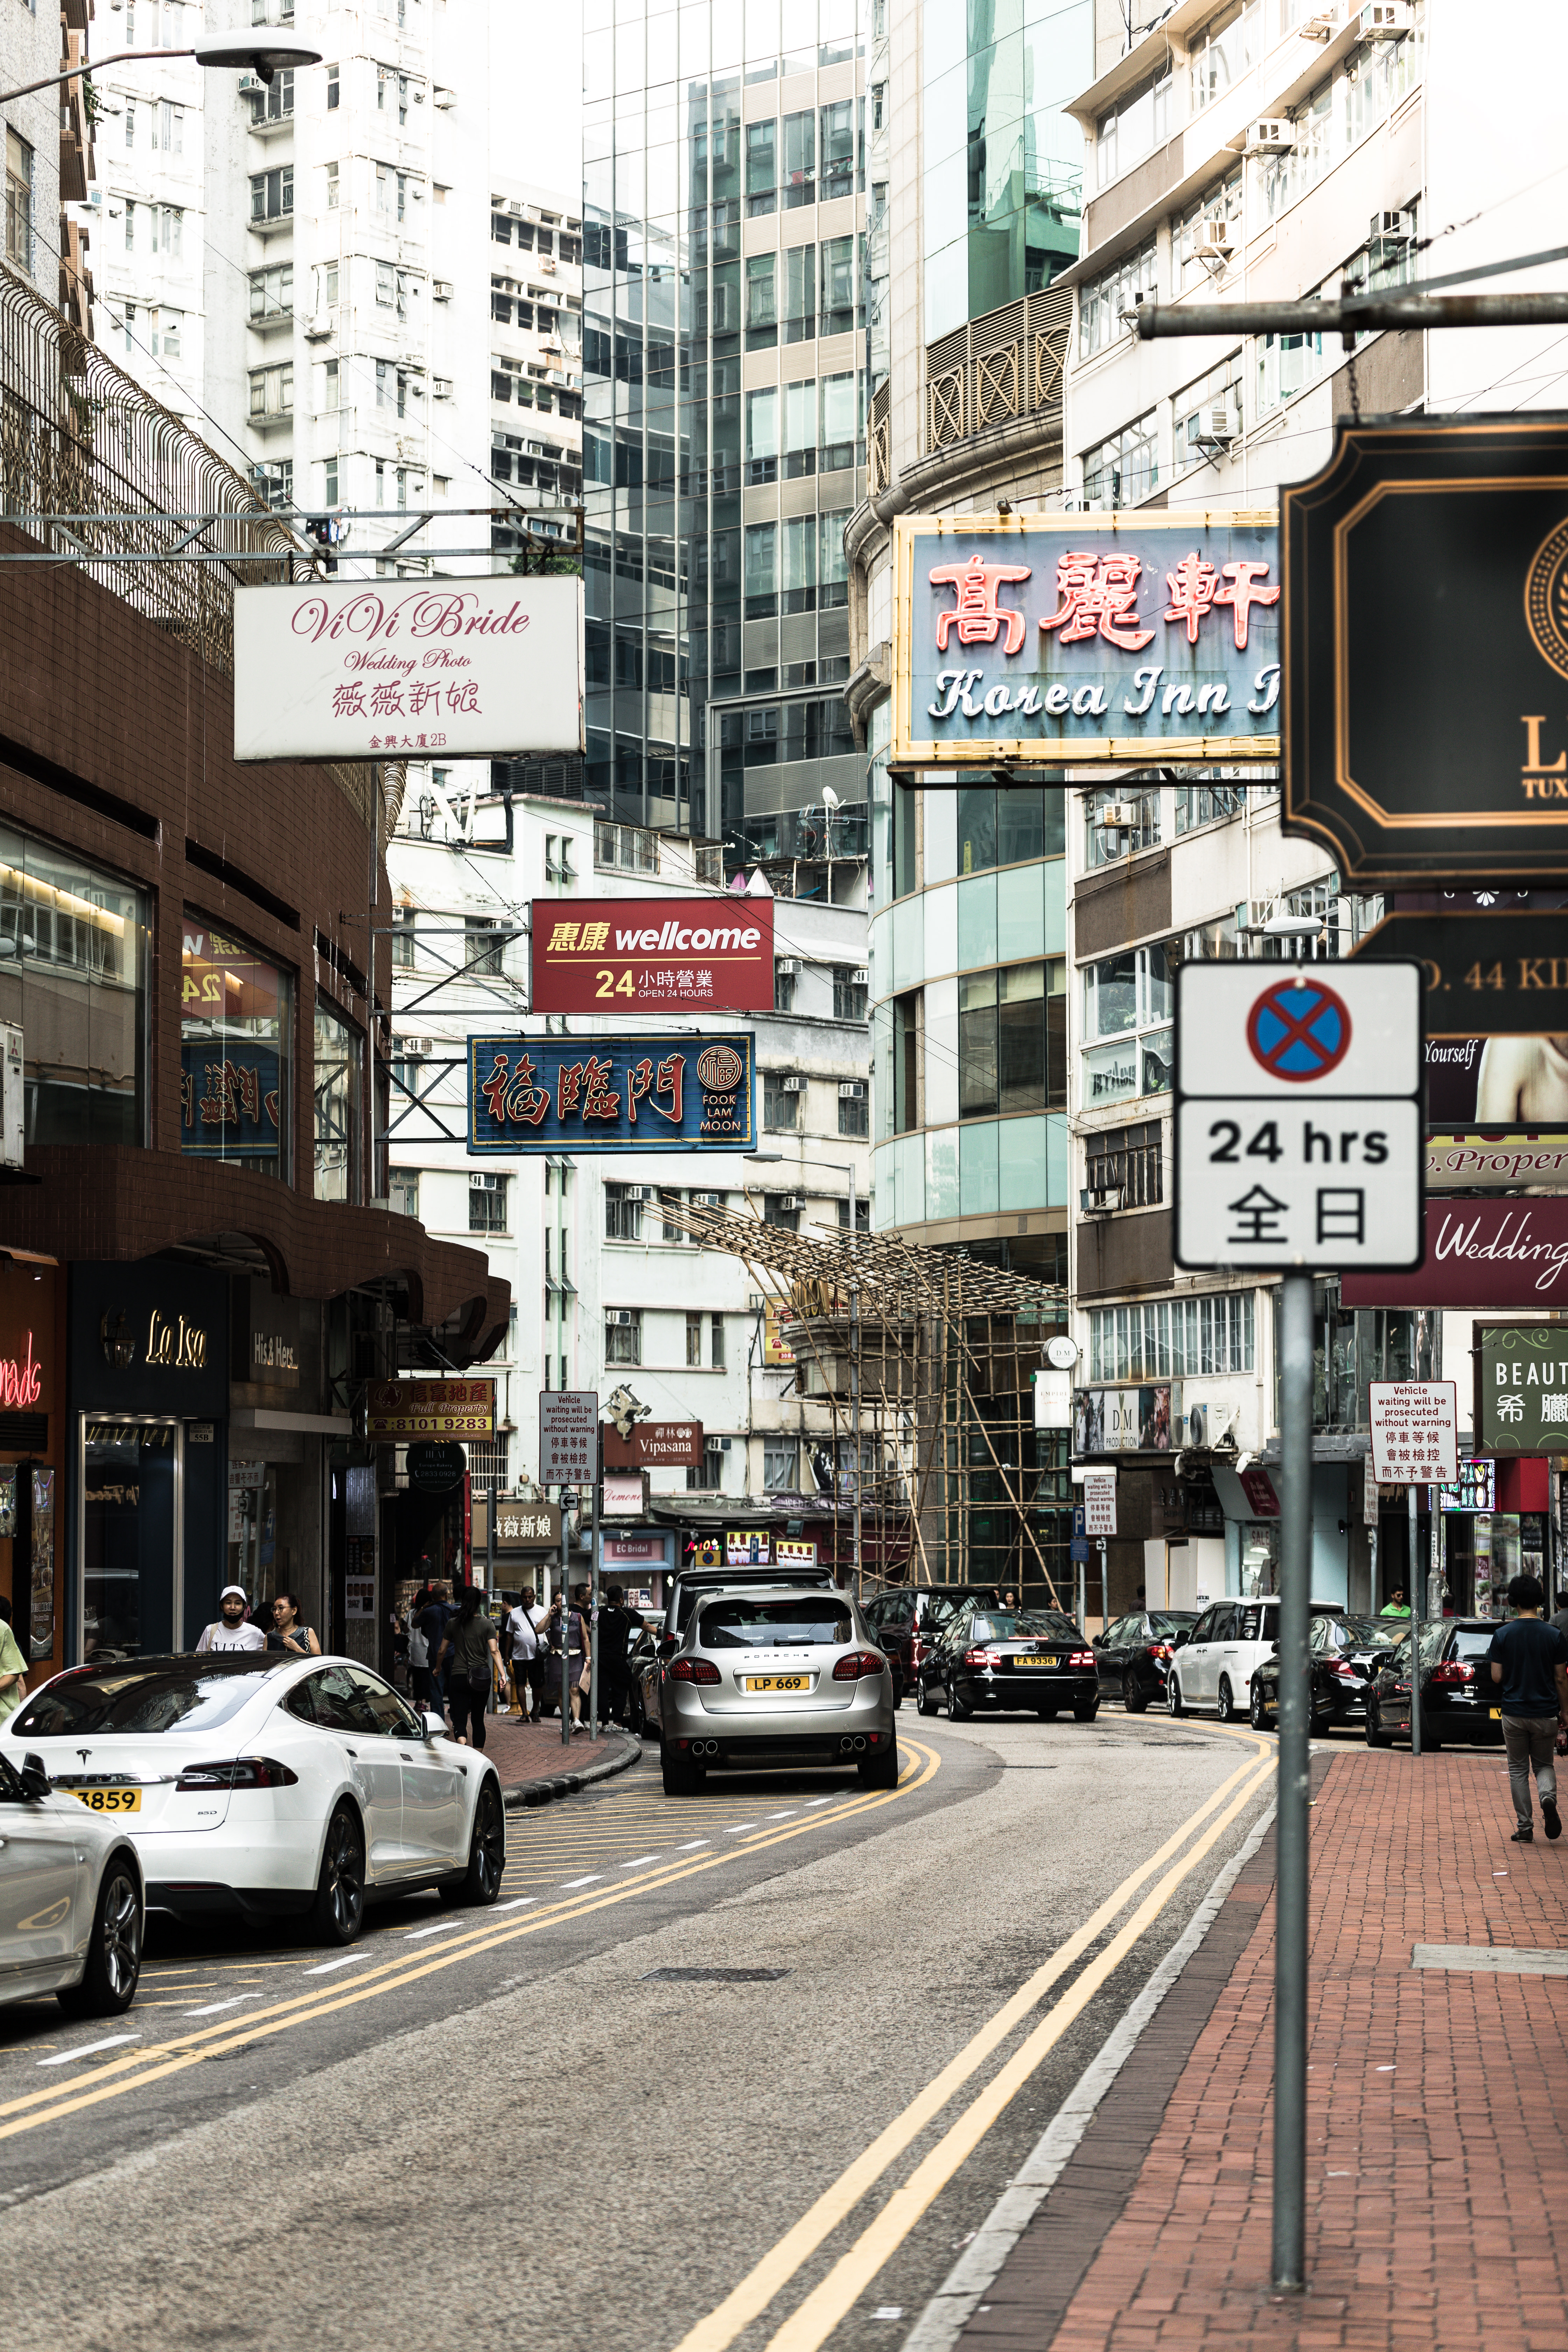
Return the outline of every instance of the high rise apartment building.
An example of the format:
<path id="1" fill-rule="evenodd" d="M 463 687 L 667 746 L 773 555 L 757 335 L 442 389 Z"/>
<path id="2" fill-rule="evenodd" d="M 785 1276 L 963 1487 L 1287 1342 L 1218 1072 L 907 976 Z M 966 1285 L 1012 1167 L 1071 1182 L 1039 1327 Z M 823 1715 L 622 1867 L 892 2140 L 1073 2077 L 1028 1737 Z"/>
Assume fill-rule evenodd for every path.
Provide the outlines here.
<path id="1" fill-rule="evenodd" d="M 95 164 L 90 110 L 78 82 L 58 90 L 46 88 L 10 101 L 0 111 L 5 141 L 5 258 L 6 263 L 85 333 L 92 333 L 92 281 L 87 260 L 90 217 L 80 209 L 88 198 Z M 6 9 L 0 24 L 0 88 L 26 87 L 84 58 L 91 0 L 29 1 L 27 5 Z"/>
<path id="2" fill-rule="evenodd" d="M 120 63 L 96 76 L 98 180 L 89 194 L 98 301 L 97 337 L 121 366 L 200 436 L 214 440 L 230 463 L 237 461 L 237 440 L 224 437 L 203 417 L 205 335 L 204 278 L 205 224 L 204 127 L 208 79 L 234 82 L 238 77 L 208 77 L 192 58 Z M 100 48 L 186 47 L 202 28 L 202 12 L 193 0 L 127 0 L 100 24 Z M 237 419 L 222 420 L 237 435 Z"/>
<path id="3" fill-rule="evenodd" d="M 793 855 L 802 828 L 821 828 L 825 788 L 837 795 L 839 847 L 862 835 L 865 779 L 841 697 L 851 662 L 843 530 L 863 492 L 866 348 L 861 257 L 867 218 L 865 62 L 856 0 L 773 0 L 641 8 L 588 0 L 584 13 L 584 338 L 588 788 L 620 821 L 731 839 L 740 855 Z"/>
<path id="4" fill-rule="evenodd" d="M 489 203 L 489 259 L 491 471 L 497 505 L 576 504 L 582 487 L 582 224 L 578 205 L 521 183 L 496 179 Z M 523 526 L 495 519 L 492 542 L 500 551 L 517 547 Z M 562 535 L 563 524 L 556 519 L 551 535 Z"/>

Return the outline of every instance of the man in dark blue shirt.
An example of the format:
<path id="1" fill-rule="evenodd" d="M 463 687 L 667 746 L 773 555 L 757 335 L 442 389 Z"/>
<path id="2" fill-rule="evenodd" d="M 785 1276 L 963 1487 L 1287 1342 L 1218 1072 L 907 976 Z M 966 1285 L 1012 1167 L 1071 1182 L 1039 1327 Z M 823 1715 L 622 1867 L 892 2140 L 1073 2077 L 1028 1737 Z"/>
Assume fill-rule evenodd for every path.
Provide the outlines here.
<path id="1" fill-rule="evenodd" d="M 1568 1721 L 1568 1638 L 1541 1619 L 1546 1595 L 1539 1580 L 1521 1574 L 1510 1580 L 1508 1601 L 1518 1615 L 1494 1633 L 1488 1653 L 1492 1684 L 1500 1685 L 1500 1715 L 1518 1824 L 1512 1842 L 1530 1843 L 1533 1837 L 1531 1774 L 1534 1772 L 1547 1838 L 1554 1841 L 1563 1832 L 1556 1799 L 1554 1756 L 1558 1727 Z"/>

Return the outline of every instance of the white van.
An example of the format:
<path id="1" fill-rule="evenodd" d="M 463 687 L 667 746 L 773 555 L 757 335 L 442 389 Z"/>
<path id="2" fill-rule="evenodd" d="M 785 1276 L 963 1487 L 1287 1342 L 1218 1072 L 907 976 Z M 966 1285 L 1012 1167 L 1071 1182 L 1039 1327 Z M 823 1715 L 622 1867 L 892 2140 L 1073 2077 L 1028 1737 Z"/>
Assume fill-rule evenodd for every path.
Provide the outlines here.
<path id="1" fill-rule="evenodd" d="M 1205 1610 L 1187 1638 L 1180 1642 L 1169 1664 L 1165 1689 L 1167 1710 L 1177 1717 L 1195 1708 L 1215 1708 L 1221 1722 L 1244 1721 L 1247 1718 L 1251 1677 L 1256 1667 L 1273 1653 L 1279 1637 L 1279 1597 L 1217 1601 Z M 1341 1604 L 1309 1603 L 1312 1613 L 1344 1614 Z"/>

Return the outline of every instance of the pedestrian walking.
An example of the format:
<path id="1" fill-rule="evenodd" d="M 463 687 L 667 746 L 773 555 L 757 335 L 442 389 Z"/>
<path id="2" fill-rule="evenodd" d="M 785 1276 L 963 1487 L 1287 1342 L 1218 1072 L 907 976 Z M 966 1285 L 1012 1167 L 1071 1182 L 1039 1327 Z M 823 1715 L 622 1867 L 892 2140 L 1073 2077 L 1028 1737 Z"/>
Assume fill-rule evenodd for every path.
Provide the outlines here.
<path id="1" fill-rule="evenodd" d="M 11 1602 L 0 1595 L 0 1723 L 9 1717 L 21 1705 L 26 1695 L 26 1664 L 13 1629 Z"/>
<path id="2" fill-rule="evenodd" d="M 1557 1610 L 1550 1622 L 1554 1628 L 1568 1638 L 1568 1589 L 1559 1588 L 1556 1593 Z"/>
<path id="3" fill-rule="evenodd" d="M 633 1685 L 627 1661 L 629 1649 L 645 1622 L 640 1612 L 626 1602 L 624 1590 L 618 1583 L 606 1586 L 599 1617 L 600 1698 L 604 1718 L 631 1728 Z"/>
<path id="4" fill-rule="evenodd" d="M 500 1653 L 495 1626 L 481 1607 L 482 1594 L 477 1587 L 468 1587 L 445 1633 L 440 1660 L 449 1660 L 447 1692 L 453 1734 L 460 1744 L 470 1744 L 481 1751 L 485 1746 L 484 1717 Z"/>
<path id="5" fill-rule="evenodd" d="M 285 1651 L 296 1655 L 321 1655 L 321 1643 L 313 1630 L 300 1621 L 298 1596 L 286 1591 L 276 1595 L 272 1601 L 273 1627 L 266 1638 L 268 1649 Z"/>
<path id="6" fill-rule="evenodd" d="M 525 1720 L 537 1720 L 542 1710 L 539 1671 L 540 1651 L 534 1589 L 523 1588 L 519 1603 L 510 1611 L 507 1622 L 505 1647 L 509 1654 L 516 1703 L 514 1709 Z"/>
<path id="7" fill-rule="evenodd" d="M 1494 1633 L 1487 1654 L 1492 1684 L 1500 1685 L 1500 1713 L 1517 1825 L 1511 1843 L 1533 1842 L 1531 1776 L 1533 1770 L 1547 1839 L 1555 1841 L 1563 1832 L 1556 1799 L 1555 1748 L 1559 1727 L 1568 1723 L 1568 1638 L 1541 1617 L 1546 1597 L 1542 1583 L 1531 1575 L 1517 1575 L 1510 1581 L 1507 1598 L 1517 1615 Z"/>
<path id="8" fill-rule="evenodd" d="M 553 1700 L 563 1709 L 570 1705 L 574 1734 L 582 1727 L 582 1707 L 591 1668 L 591 1654 L 585 1613 L 576 1606 L 565 1608 L 559 1594 L 541 1628 L 547 1648 L 545 1688 L 547 1698 Z"/>
<path id="9" fill-rule="evenodd" d="M 446 1678 L 441 1661 L 449 1620 L 455 1613 L 447 1600 L 448 1589 L 444 1581 L 437 1580 L 431 1588 L 431 1596 L 420 1615 L 419 1623 L 426 1645 L 428 1664 L 432 1677 L 435 1706 L 437 1710 L 445 1704 Z"/>
<path id="10" fill-rule="evenodd" d="M 219 1595 L 220 1618 L 205 1626 L 195 1645 L 198 1654 L 238 1650 L 261 1650 L 267 1646 L 267 1638 L 260 1625 L 247 1622 L 247 1602 L 244 1589 L 236 1583 L 225 1586 Z"/>
<path id="11" fill-rule="evenodd" d="M 422 1615 L 411 1606 L 407 1624 L 408 1656 L 411 1694 L 416 1707 L 422 1711 L 439 1711 L 437 1707 L 427 1638 L 423 1627 Z"/>

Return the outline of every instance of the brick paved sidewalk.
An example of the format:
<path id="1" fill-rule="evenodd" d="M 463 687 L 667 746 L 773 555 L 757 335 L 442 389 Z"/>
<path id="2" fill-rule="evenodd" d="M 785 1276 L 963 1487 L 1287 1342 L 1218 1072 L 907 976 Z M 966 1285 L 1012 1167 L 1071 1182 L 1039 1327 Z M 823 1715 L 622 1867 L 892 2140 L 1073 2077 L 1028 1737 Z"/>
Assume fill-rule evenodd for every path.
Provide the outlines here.
<path id="1" fill-rule="evenodd" d="M 1568 1984 L 1557 1979 L 1413 1969 L 1415 1944 L 1568 1949 L 1568 1841 L 1516 1847 L 1506 1772 L 1498 1750 L 1448 1751 L 1424 1759 L 1345 1748 L 1323 1775 L 1313 1821 L 1306 2296 L 1270 2295 L 1274 1892 L 1239 1880 L 1232 1895 L 1257 1921 L 1181 2068 L 1149 2144 L 1113 2179 L 1143 2068 L 1146 2114 L 1160 2111 L 1159 2052 L 1139 2045 L 1115 2087 L 1121 2141 L 1096 2146 L 1094 2125 L 962 2334 L 966 2352 L 1012 2342 L 1070 2352 L 1164 2347 L 1361 2352 L 1562 2352 L 1568 2340 Z M 1101 2239 L 1065 2310 L 1053 2311 L 1047 2263 L 1072 2210 L 1100 2197 Z M 1212 1998 L 1187 1970 L 1164 2007 Z"/>
<path id="2" fill-rule="evenodd" d="M 559 1718 L 551 1717 L 539 1726 L 528 1725 L 505 1714 L 486 1717 L 486 1751 L 495 1764 L 509 1800 L 516 1790 L 526 1802 L 531 1790 L 543 1794 L 543 1784 L 565 1775 L 581 1775 L 589 1768 L 627 1754 L 627 1736 L 614 1727 L 592 1741 L 586 1732 L 574 1736 L 568 1748 L 562 1746 Z"/>

